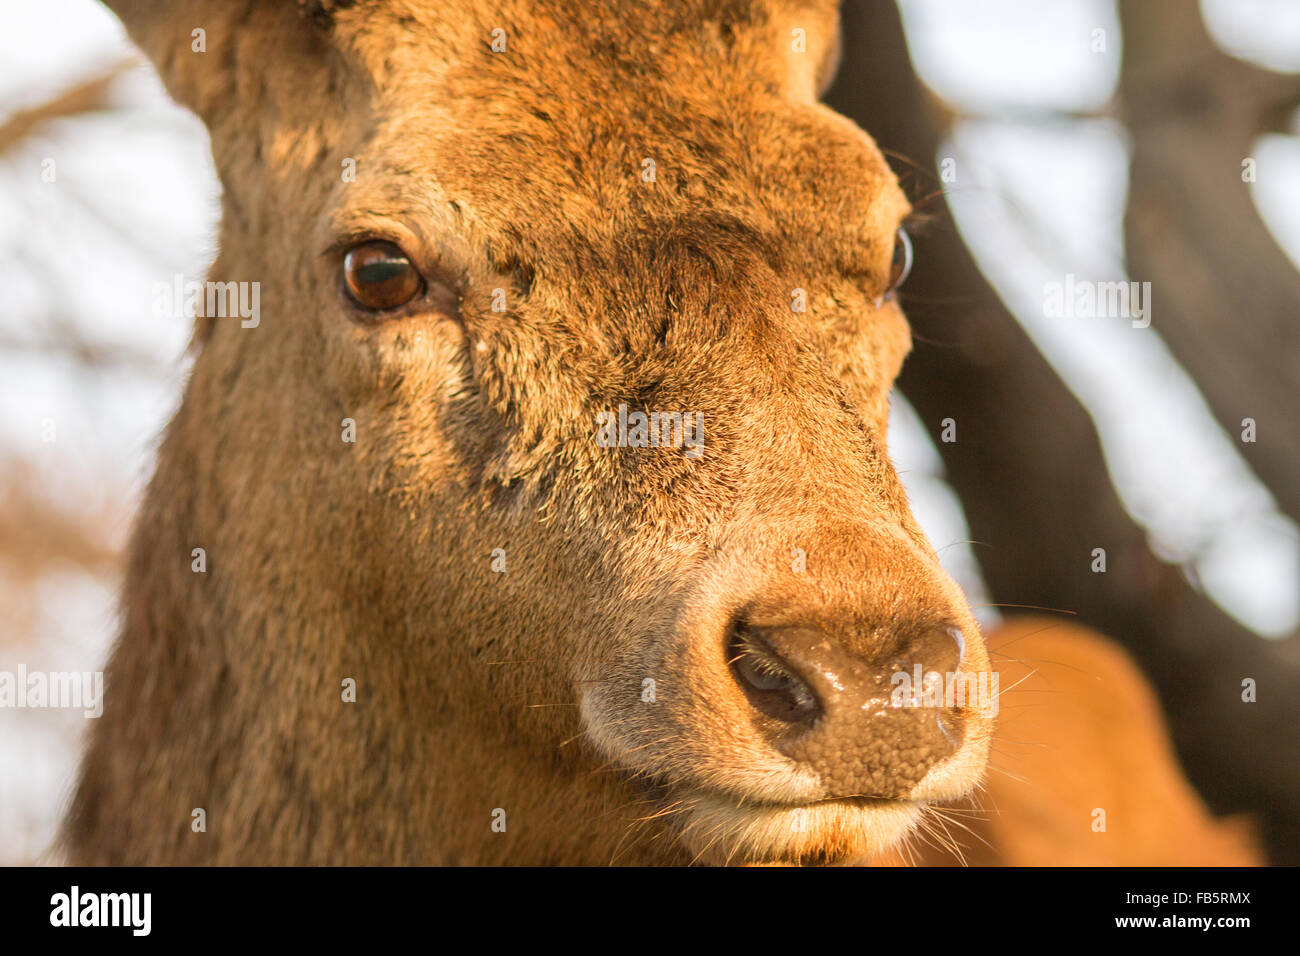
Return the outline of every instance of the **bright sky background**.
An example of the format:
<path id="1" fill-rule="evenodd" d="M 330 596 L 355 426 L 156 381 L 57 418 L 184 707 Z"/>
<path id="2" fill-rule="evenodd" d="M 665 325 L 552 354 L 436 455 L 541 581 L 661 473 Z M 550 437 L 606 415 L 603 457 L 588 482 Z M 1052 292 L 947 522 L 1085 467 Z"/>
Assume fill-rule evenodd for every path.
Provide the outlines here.
<path id="1" fill-rule="evenodd" d="M 1026 110 L 1096 110 L 1114 93 L 1122 41 L 1113 3 L 1091 0 L 902 0 L 912 53 L 929 84 L 968 114 L 943 152 L 958 159 L 959 181 L 950 198 L 959 226 L 999 291 L 1099 424 L 1109 466 L 1128 508 L 1144 524 L 1161 553 L 1192 565 L 1215 601 L 1262 634 L 1289 633 L 1300 619 L 1300 534 L 1282 517 L 1160 340 L 1158 295 L 1151 329 L 1134 331 L 1124 322 L 1073 323 L 1042 318 L 1042 286 L 1068 273 L 1120 279 L 1127 155 L 1123 129 L 1101 119 L 1030 125 L 1014 120 Z M 159 373 L 97 374 L 48 355 L 0 350 L 0 448 L 35 465 L 50 496 L 91 495 L 107 504 L 134 500 L 149 472 L 153 446 L 179 395 L 188 326 L 151 314 L 152 284 L 178 273 L 197 279 L 212 256 L 218 191 L 201 125 L 168 101 L 148 69 L 142 68 L 119 85 L 123 111 L 48 126 L 0 163 L 0 243 L 25 251 L 47 276 L 0 256 L 0 337 L 23 340 L 38 335 L 54 309 L 94 341 L 125 345 L 155 359 Z M 40 101 L 132 53 L 115 19 L 91 0 L 0 0 L 0 115 Z M 0 711 L 0 863 L 35 858 L 53 833 L 73 772 L 84 719 L 62 711 Z M 21 648 L 21 660 L 35 670 L 99 669 L 115 625 L 113 589 L 80 573 L 48 577 L 37 587 L 38 643 Z M 897 395 L 890 446 L 923 525 L 974 604 L 986 601 L 960 507 L 941 477 L 941 462 L 911 407 Z M 1300 3 L 1287 0 L 1206 0 L 1204 7 L 1217 38 L 1235 52 L 1283 69 L 1300 70 Z M 1254 196 L 1270 229 L 1300 263 L 1300 139 L 1277 135 L 1259 143 L 1260 176 Z M 0 639 L 0 670 L 16 669 L 20 647 Z M 1092 54 L 1088 42 L 1095 27 L 1107 30 L 1108 55 Z M 52 156 L 57 162 L 57 183 L 40 182 L 41 161 Z M 129 529 L 130 512 L 123 508 L 114 523 L 119 542 Z M 54 444 L 40 440 L 48 421 L 57 429 Z M 50 304 L 47 289 L 58 288 L 64 298 Z"/>

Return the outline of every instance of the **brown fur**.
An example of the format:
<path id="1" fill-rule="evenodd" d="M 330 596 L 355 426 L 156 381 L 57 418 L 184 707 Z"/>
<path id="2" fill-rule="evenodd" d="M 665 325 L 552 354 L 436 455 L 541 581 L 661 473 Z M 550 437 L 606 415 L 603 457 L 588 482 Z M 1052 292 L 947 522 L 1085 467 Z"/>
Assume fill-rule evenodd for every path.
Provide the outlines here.
<path id="1" fill-rule="evenodd" d="M 967 669 L 989 667 L 970 611 L 916 525 L 884 447 L 889 389 L 911 344 L 904 317 L 885 291 L 894 231 L 909 208 L 879 151 L 862 131 L 814 101 L 836 51 L 834 5 L 763 0 L 627 3 L 384 0 L 296 5 L 288 0 L 113 1 L 175 97 L 206 121 L 224 191 L 220 252 L 210 279 L 262 282 L 262 323 L 253 330 L 219 317 L 200 322 L 193 378 L 164 442 L 132 544 L 121 638 L 109 667 L 106 700 L 64 835 L 72 860 L 87 863 L 583 863 L 866 859 L 903 836 L 926 799 L 957 799 L 980 779 L 991 727 L 971 714 L 960 750 L 925 777 L 908 802 L 873 807 L 837 797 L 770 750 L 727 668 L 720 635 L 737 609 L 766 601 L 773 610 L 822 619 L 882 647 L 907 628 L 950 618 L 967 633 Z M 420 310 L 375 327 L 356 323 L 338 297 L 339 250 L 351 236 L 388 237 L 463 293 L 458 316 Z M 707 451 L 696 461 L 667 450 L 599 448 L 594 415 L 619 406 L 702 413 Z M 491 289 L 507 289 L 509 313 L 490 312 Z M 507 53 L 489 51 L 493 28 L 507 30 Z M 808 290 L 808 312 L 790 310 L 793 288 Z M 194 547 L 208 552 L 207 573 L 190 572 Z M 357 680 L 357 703 L 340 701 L 342 679 Z M 206 30 L 207 53 L 190 52 L 193 28 Z M 792 28 L 807 31 L 807 53 L 791 51 Z M 356 420 L 356 444 L 340 441 L 342 419 Z M 207 832 L 191 831 L 192 809 L 206 810 Z M 343 159 L 356 159 L 356 182 L 340 181 Z M 656 160 L 657 182 L 640 180 L 645 157 Z M 495 548 L 506 549 L 507 572 L 491 572 Z M 807 552 L 807 571 L 790 568 L 792 548 Z M 658 682 L 656 702 L 640 699 L 645 678 Z M 491 829 L 495 809 L 506 811 L 506 832 Z"/>

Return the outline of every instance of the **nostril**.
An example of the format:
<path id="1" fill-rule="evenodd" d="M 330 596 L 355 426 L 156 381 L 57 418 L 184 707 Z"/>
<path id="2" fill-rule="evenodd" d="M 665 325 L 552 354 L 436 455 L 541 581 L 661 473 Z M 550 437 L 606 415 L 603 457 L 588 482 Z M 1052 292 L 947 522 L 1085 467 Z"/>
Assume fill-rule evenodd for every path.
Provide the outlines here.
<path id="1" fill-rule="evenodd" d="M 816 696 L 806 682 L 753 630 L 741 626 L 734 629 L 728 645 L 728 654 L 733 673 L 752 706 L 762 714 L 786 723 L 811 725 L 823 712 Z"/>

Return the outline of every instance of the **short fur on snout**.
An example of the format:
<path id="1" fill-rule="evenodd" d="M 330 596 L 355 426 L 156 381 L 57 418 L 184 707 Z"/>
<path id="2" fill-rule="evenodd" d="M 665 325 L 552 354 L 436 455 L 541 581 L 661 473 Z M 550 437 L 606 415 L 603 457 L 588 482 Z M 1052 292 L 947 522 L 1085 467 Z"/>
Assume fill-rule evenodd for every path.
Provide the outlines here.
<path id="1" fill-rule="evenodd" d="M 895 233 L 910 207 L 867 134 L 815 102 L 836 51 L 835 5 L 821 0 L 664 0 L 656 2 L 357 0 L 349 3 L 117 0 L 111 2 L 174 96 L 206 122 L 224 194 L 219 254 L 210 279 L 262 284 L 258 327 L 215 316 L 199 320 L 194 372 L 163 444 L 135 534 L 106 697 L 64 836 L 71 858 L 80 863 L 646 863 L 857 860 L 885 850 L 914 824 L 926 801 L 964 794 L 983 770 L 990 718 L 971 711 L 953 753 L 909 777 L 905 796 L 846 795 L 765 738 L 726 662 L 728 626 L 746 607 L 784 608 L 872 654 L 908 627 L 953 626 L 965 636 L 965 670 L 988 671 L 978 627 L 912 517 L 885 446 L 889 391 L 911 341 L 888 285 Z M 382 321 L 359 315 L 340 293 L 341 258 L 350 244 L 376 237 L 398 244 L 430 283 L 455 292 L 457 310 L 413 307 Z M 599 416 L 621 411 L 696 416 L 704 451 L 598 442 Z"/>

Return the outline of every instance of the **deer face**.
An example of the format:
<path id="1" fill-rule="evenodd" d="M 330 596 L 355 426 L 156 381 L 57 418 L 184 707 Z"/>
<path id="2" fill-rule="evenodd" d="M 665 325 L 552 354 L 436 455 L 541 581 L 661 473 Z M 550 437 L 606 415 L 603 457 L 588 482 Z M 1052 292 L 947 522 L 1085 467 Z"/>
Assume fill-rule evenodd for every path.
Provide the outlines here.
<path id="1" fill-rule="evenodd" d="M 319 24 L 302 21 L 291 3 L 207 12 L 207 53 L 186 51 L 190 23 L 136 30 L 175 93 L 207 120 L 227 199 L 216 279 L 263 281 L 259 326 L 208 318 L 188 402 L 223 408 L 243 450 L 209 464 L 241 535 L 278 555 L 276 580 L 308 608 L 326 554 L 357 640 L 401 649 L 408 669 L 457 703 L 462 750 L 473 751 L 475 733 L 547 754 L 579 732 L 588 756 L 572 772 L 614 767 L 621 791 L 665 811 L 657 820 L 695 857 L 714 860 L 845 860 L 877 853 L 913 826 L 927 801 L 963 794 L 983 770 L 990 717 L 966 691 L 989 667 L 975 620 L 913 519 L 885 448 L 889 390 L 911 342 L 890 284 L 906 201 L 882 156 L 865 133 L 814 101 L 834 54 L 835 13 L 830 4 L 748 1 L 648 4 L 360 2 L 312 7 Z M 248 492 L 241 477 L 255 460 L 263 475 L 290 474 L 294 501 Z"/>

